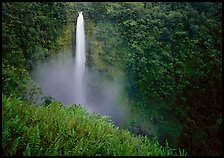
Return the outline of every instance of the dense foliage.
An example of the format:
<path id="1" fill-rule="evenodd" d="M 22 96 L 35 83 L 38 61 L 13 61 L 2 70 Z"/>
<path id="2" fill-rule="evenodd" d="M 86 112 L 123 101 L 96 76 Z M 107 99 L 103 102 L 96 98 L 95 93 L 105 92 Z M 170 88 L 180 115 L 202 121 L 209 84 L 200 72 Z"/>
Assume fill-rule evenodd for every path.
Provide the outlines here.
<path id="1" fill-rule="evenodd" d="M 62 31 L 63 26 L 66 24 L 66 7 L 64 3 L 20 3 L 14 2 L 16 3 L 2 3 L 2 55 L 3 59 L 2 64 L 3 72 L 2 70 L 3 88 L 3 93 L 9 95 L 11 92 L 18 93 L 18 96 L 23 94 L 27 83 L 30 79 L 28 74 L 32 69 L 35 63 L 44 61 L 47 57 L 51 56 L 56 52 L 55 49 L 57 49 L 56 41 Z"/>
<path id="2" fill-rule="evenodd" d="M 160 156 L 171 155 L 186 155 L 186 153 L 180 150 L 176 152 L 168 147 L 168 143 L 165 147 L 160 146 L 158 142 L 152 139 L 151 140 L 146 137 L 134 136 L 129 132 L 114 126 L 107 116 L 101 116 L 96 113 L 89 115 L 84 107 L 72 105 L 68 108 L 58 102 L 52 102 L 46 106 L 32 106 L 27 102 L 13 96 L 7 97 L 3 96 L 3 105 L 2 109 L 3 113 L 2 132 L 2 143 L 3 155 L 32 156 L 76 156 L 97 156 L 104 155 L 115 156 L 122 155 L 126 156 L 143 155 L 156 155 Z"/>
<path id="3" fill-rule="evenodd" d="M 217 2 L 174 2 L 170 3 L 154 2 L 121 2 L 117 3 L 99 2 L 78 3 L 46 2 L 21 3 L 3 2 L 2 7 L 2 62 L 3 100 L 2 143 L 3 155 L 173 155 L 177 154 L 167 146 L 163 147 L 155 140 L 133 135 L 125 130 L 116 129 L 112 123 L 105 117 L 101 117 L 96 114 L 90 116 L 82 107 L 73 105 L 68 108 L 63 107 L 60 103 L 45 98 L 45 106 L 32 106 L 25 98 L 25 92 L 28 84 L 32 81 L 29 74 L 36 64 L 44 61 L 58 52 L 64 41 L 70 41 L 69 30 L 66 38 L 61 38 L 63 29 L 68 26 L 68 17 L 72 22 L 76 11 L 84 10 L 84 14 L 87 39 L 88 65 L 96 69 L 114 79 L 121 73 L 126 77 L 126 88 L 133 111 L 144 111 L 144 115 L 157 125 L 162 123 L 162 119 L 157 117 L 151 117 L 152 112 L 162 112 L 168 121 L 172 117 L 180 121 L 182 127 L 179 133 L 173 132 L 178 138 L 171 144 L 176 148 L 183 148 L 191 155 L 222 155 L 222 144 L 221 140 L 222 126 L 221 100 L 222 92 L 221 85 L 222 73 L 222 4 Z M 169 126 L 163 126 L 163 131 L 174 130 L 170 127 L 175 123 L 170 121 Z M 164 141 L 170 137 L 163 133 Z M 32 93 L 36 93 L 36 89 L 33 89 Z M 136 129 L 130 129 L 133 133 Z M 179 155 L 185 155 L 182 151 Z"/>
<path id="4" fill-rule="evenodd" d="M 110 3 L 97 2 L 93 3 L 81 3 L 77 8 L 85 10 L 88 18 L 95 22 L 96 27 L 101 26 L 96 35 L 103 38 L 98 40 L 103 43 L 99 47 L 107 47 L 107 37 L 109 34 L 105 31 L 109 23 L 116 28 L 118 27 L 123 41 L 123 47 L 113 48 L 117 51 L 116 55 L 105 53 L 111 57 L 118 56 L 125 63 L 125 71 L 127 79 L 127 87 L 130 99 L 145 105 L 145 108 L 149 108 L 154 109 L 156 104 L 151 103 L 167 102 L 170 108 L 169 113 L 173 113 L 181 122 L 183 126 L 178 140 L 175 146 L 184 147 L 191 155 L 221 155 L 221 123 L 222 125 L 221 100 L 222 44 L 222 4 L 209 2 L 198 3 L 194 2 L 174 3 L 152 3 L 154 2 L 142 3 L 137 2 L 129 3 Z M 101 49 L 101 53 L 106 52 Z"/>
<path id="5" fill-rule="evenodd" d="M 34 106 L 26 97 L 26 91 L 27 87 L 32 81 L 29 74 L 36 65 L 53 56 L 61 46 L 67 46 L 71 39 L 68 26 L 73 28 L 70 24 L 66 26 L 67 18 L 72 21 L 70 16 L 74 16 L 74 10 L 69 10 L 71 5 L 64 3 L 36 3 L 3 3 L 2 12 L 2 20 L 3 60 L 2 65 L 3 93 L 2 110 L 3 114 L 2 127 L 2 155 L 6 156 L 11 155 L 24 156 L 63 155 L 158 155 L 187 155 L 184 151 L 171 149 L 167 143 L 163 148 L 155 139 L 148 139 L 147 137 L 135 136 L 129 132 L 115 127 L 108 117 L 97 114 L 89 115 L 83 107 L 72 105 L 68 108 L 64 107 L 61 103 L 54 101 L 53 98 L 46 96 L 43 105 Z M 31 97 L 39 92 L 38 86 L 34 86 L 29 97 Z M 62 36 L 63 28 L 66 28 L 65 35 Z"/>

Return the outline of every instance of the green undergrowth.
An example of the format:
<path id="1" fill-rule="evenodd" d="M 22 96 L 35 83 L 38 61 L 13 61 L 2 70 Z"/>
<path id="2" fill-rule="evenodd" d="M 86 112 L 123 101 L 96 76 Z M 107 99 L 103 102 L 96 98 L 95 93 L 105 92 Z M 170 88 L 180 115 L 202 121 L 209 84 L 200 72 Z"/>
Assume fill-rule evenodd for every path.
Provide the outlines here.
<path id="1" fill-rule="evenodd" d="M 3 105 L 2 108 L 2 151 L 4 156 L 13 155 L 22 156 L 54 156 L 79 155 L 86 156 L 103 155 L 107 156 L 120 155 L 165 155 L 186 155 L 185 151 L 170 149 L 167 143 L 163 148 L 155 139 L 133 135 L 128 131 L 115 127 L 112 121 L 111 122 L 107 116 L 101 116 L 97 113 L 89 114 L 86 109 L 81 106 L 72 105 L 68 107 L 63 106 L 61 103 L 54 101 L 47 106 L 40 105 L 36 106 L 30 105 L 30 103 L 14 96 L 7 97 L 3 95 L 2 100 Z"/>

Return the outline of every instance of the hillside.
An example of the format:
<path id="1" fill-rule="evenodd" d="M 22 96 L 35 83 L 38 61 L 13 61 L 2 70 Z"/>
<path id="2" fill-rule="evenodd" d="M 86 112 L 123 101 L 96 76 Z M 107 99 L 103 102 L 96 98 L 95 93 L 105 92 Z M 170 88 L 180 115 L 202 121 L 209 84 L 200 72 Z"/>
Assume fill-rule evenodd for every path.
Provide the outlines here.
<path id="1" fill-rule="evenodd" d="M 134 136 L 129 132 L 114 126 L 107 116 L 101 116 L 96 113 L 89 115 L 84 107 L 72 105 L 68 108 L 64 107 L 61 103 L 54 101 L 47 105 L 42 105 L 34 106 L 27 102 L 13 96 L 7 97 L 3 96 L 2 119 L 3 117 L 2 126 L 2 142 L 3 156 L 15 155 L 20 156 L 97 156 L 134 156 L 138 155 L 143 156 L 152 156 L 181 155 L 185 155 L 186 153 L 181 151 L 175 152 L 167 146 L 162 147 L 154 140 L 146 137 Z"/>
<path id="2" fill-rule="evenodd" d="M 2 115 L 2 155 L 6 156 L 11 155 L 19 156 L 26 155 L 47 155 L 52 156 L 63 155 L 110 155 L 180 155 L 201 156 L 222 156 L 222 41 L 222 3 L 218 2 L 121 2 L 117 3 L 103 2 L 57 2 L 53 3 L 45 2 L 21 2 L 2 2 Z M 78 25 L 78 18 L 81 13 L 84 20 Z M 76 34 L 81 27 L 83 34 Z M 82 44 L 76 43 L 81 36 Z M 78 62 L 82 63 L 82 67 L 77 66 Z"/>

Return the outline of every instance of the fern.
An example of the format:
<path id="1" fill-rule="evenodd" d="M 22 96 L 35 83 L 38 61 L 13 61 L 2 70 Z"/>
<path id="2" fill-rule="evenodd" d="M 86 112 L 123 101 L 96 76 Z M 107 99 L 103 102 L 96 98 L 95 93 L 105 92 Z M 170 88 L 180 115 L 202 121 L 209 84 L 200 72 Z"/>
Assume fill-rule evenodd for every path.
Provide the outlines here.
<path id="1" fill-rule="evenodd" d="M 16 98 L 11 98 L 7 100 L 9 104 L 3 104 L 4 111 L 3 112 L 3 122 L 2 141 L 3 155 L 19 155 L 23 154 L 25 156 L 42 156 L 46 155 L 53 156 L 77 155 L 90 156 L 102 155 L 106 156 L 121 155 L 163 155 L 186 155 L 185 150 L 175 151 L 169 148 L 168 143 L 163 148 L 155 139 L 148 139 L 147 137 L 135 136 L 129 132 L 112 126 L 107 117 L 94 114 L 90 116 L 88 114 L 81 106 L 74 106 L 70 108 L 63 107 L 59 104 L 54 102 L 47 107 L 35 106 L 30 106 L 25 102 L 16 102 Z M 7 97 L 3 98 L 3 102 L 6 102 Z M 34 126 L 38 120 L 39 121 L 38 125 Z M 11 114 L 7 112 L 11 110 Z M 15 118 L 15 122 L 13 118 Z"/>
<path id="2" fill-rule="evenodd" d="M 56 151 L 53 151 L 56 146 L 57 148 L 57 145 L 56 145 L 58 141 L 59 140 L 61 139 L 59 139 L 60 135 L 58 135 L 53 142 L 52 140 L 50 144 L 50 145 L 47 149 L 45 153 L 47 154 L 45 155 L 50 155 Z M 51 133 L 52 135 L 52 132 Z"/>
<path id="3" fill-rule="evenodd" d="M 43 148 L 41 147 L 38 152 L 36 156 L 43 156 L 43 152 L 42 154 L 43 151 Z"/>
<path id="4" fill-rule="evenodd" d="M 58 156 L 59 155 L 57 146 L 56 148 L 54 147 L 51 152 L 51 155 L 54 156 Z"/>
<path id="5" fill-rule="evenodd" d="M 10 130 L 7 122 L 3 127 L 2 134 L 2 139 L 3 147 L 6 146 L 6 145 L 10 138 Z"/>
<path id="6" fill-rule="evenodd" d="M 31 139 L 30 144 L 32 148 L 32 153 L 34 154 L 38 151 L 40 143 L 40 134 L 38 126 L 37 126 L 34 131 Z"/>
<path id="7" fill-rule="evenodd" d="M 17 138 L 13 141 L 11 151 L 10 150 L 11 155 L 15 155 L 17 150 L 17 148 L 19 144 L 20 137 Z"/>
<path id="8" fill-rule="evenodd" d="M 31 156 L 31 151 L 28 143 L 24 152 L 23 151 L 23 156 Z"/>

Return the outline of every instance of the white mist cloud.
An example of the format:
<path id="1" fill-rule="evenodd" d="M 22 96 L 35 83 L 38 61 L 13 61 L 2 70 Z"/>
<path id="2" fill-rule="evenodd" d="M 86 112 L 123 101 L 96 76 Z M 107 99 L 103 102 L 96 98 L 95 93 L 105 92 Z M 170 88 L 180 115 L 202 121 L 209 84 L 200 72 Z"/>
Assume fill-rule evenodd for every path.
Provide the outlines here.
<path id="1" fill-rule="evenodd" d="M 51 96 L 55 99 L 61 102 L 66 106 L 73 104 L 78 104 L 77 99 L 76 88 L 74 72 L 75 70 L 75 62 L 71 52 L 67 53 L 61 52 L 57 57 L 37 66 L 35 70 L 32 72 L 32 76 L 33 80 L 37 82 L 42 89 L 43 95 L 47 96 Z M 120 104 L 118 100 L 119 96 L 123 93 L 123 84 L 116 82 L 107 80 L 102 74 L 97 73 L 92 70 L 86 70 L 85 79 L 84 81 L 85 85 L 85 92 L 86 98 L 82 104 L 85 106 L 90 113 L 95 112 L 100 113 L 104 115 L 110 115 L 112 120 L 118 125 L 122 124 L 124 120 L 124 114 L 121 109 Z"/>

